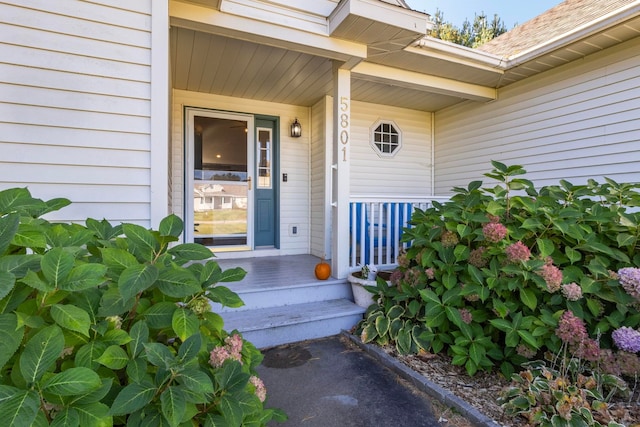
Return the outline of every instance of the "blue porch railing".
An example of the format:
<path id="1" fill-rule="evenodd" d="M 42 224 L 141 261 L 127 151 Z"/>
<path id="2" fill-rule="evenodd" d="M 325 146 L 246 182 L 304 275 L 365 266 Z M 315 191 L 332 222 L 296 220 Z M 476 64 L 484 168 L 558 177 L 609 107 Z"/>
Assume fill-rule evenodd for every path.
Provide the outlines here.
<path id="1" fill-rule="evenodd" d="M 416 207 L 423 210 L 431 206 L 433 200 L 444 201 L 449 199 L 445 197 L 433 197 L 428 199 L 398 200 L 385 200 L 369 198 L 352 198 L 350 205 L 350 253 L 349 268 L 354 270 L 363 265 L 368 264 L 380 267 L 391 267 L 397 265 L 397 257 L 401 250 L 406 249 L 409 244 L 400 242 L 404 228 L 410 227 L 409 221 Z"/>

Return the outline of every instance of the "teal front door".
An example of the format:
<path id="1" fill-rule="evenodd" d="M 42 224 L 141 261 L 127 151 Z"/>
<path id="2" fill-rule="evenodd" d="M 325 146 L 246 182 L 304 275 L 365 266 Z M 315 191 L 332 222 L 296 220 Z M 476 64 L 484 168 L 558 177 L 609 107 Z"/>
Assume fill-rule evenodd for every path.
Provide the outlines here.
<path id="1" fill-rule="evenodd" d="M 256 160 L 255 183 L 255 212 L 254 243 L 256 248 L 279 248 L 279 217 L 278 194 L 279 181 L 278 154 L 278 122 L 276 118 L 256 116 L 255 121 Z"/>

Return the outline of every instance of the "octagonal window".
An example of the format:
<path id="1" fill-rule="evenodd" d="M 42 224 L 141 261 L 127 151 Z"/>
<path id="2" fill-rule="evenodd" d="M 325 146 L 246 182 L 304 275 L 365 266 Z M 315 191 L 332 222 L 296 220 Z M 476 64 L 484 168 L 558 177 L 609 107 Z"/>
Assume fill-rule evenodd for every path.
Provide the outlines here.
<path id="1" fill-rule="evenodd" d="M 371 145 L 378 154 L 379 156 L 386 157 L 392 157 L 398 152 L 401 147 L 401 132 L 398 126 L 392 121 L 384 121 L 380 120 L 371 127 Z"/>

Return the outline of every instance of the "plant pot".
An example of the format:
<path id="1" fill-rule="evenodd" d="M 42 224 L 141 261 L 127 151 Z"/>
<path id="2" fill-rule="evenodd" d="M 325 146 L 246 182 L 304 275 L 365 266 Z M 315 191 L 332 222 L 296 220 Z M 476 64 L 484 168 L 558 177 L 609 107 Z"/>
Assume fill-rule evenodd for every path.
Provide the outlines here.
<path id="1" fill-rule="evenodd" d="M 374 299 L 375 294 L 368 291 L 364 286 L 371 286 L 375 287 L 377 284 L 376 280 L 363 279 L 360 271 L 350 273 L 347 279 L 351 286 L 355 303 L 359 306 L 366 308 L 375 302 Z M 389 277 L 390 279 L 391 272 L 382 271 L 377 273 L 377 277 L 381 278 L 390 284 Z"/>

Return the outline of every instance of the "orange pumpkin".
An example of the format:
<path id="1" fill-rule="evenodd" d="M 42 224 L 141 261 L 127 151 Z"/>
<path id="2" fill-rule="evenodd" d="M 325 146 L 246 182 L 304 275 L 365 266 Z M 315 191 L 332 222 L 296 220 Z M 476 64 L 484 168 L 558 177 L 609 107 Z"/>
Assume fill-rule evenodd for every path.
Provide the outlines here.
<path id="1" fill-rule="evenodd" d="M 318 263 L 315 267 L 315 276 L 320 280 L 325 280 L 329 278 L 331 274 L 331 269 L 330 265 L 323 260 L 322 261 Z"/>

